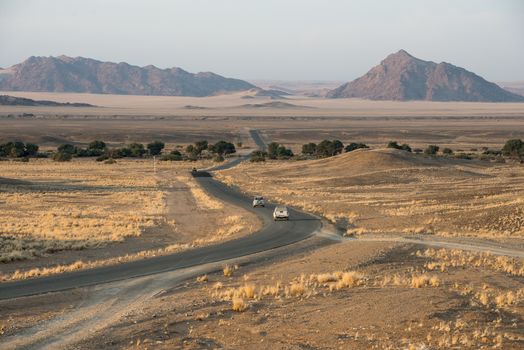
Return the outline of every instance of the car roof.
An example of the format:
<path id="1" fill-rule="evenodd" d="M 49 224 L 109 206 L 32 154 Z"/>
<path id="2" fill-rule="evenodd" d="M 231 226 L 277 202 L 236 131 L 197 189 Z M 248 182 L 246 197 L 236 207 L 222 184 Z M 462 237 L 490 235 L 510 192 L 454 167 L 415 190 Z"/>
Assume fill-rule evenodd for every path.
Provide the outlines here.
<path id="1" fill-rule="evenodd" d="M 278 206 L 274 209 L 279 210 L 287 210 L 287 207 L 285 206 Z"/>

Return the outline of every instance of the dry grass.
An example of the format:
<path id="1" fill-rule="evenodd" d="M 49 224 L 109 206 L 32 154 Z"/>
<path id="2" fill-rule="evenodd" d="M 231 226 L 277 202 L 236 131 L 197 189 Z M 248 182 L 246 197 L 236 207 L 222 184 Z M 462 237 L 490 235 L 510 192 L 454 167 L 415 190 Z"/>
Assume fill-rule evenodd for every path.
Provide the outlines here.
<path id="1" fill-rule="evenodd" d="M 524 260 L 505 256 L 495 256 L 489 253 L 483 253 L 466 251 L 454 249 L 455 250 L 441 249 L 426 249 L 426 250 L 416 252 L 417 256 L 431 259 L 432 260 L 424 265 L 429 270 L 436 270 L 445 271 L 450 268 L 465 267 L 472 267 L 487 268 L 514 276 L 524 276 Z"/>
<path id="2" fill-rule="evenodd" d="M 245 191 L 251 193 L 262 193 L 274 201 L 289 204 L 323 216 L 334 223 L 348 235 L 375 233 L 427 234 L 497 237 L 524 237 L 524 168 L 514 164 L 499 164 L 482 161 L 474 161 L 440 158 L 436 159 L 390 149 L 360 150 L 326 159 L 295 162 L 283 161 L 269 161 L 264 164 L 245 164 L 220 172 L 219 177 L 223 182 L 240 186 Z"/>
<path id="3" fill-rule="evenodd" d="M 182 182 L 190 189 L 191 193 L 195 200 L 199 208 L 204 210 L 209 209 L 213 210 L 222 209 L 223 205 L 221 201 L 216 200 L 208 195 L 196 182 L 191 180 L 188 176 L 178 176 L 175 180 Z"/>
<path id="4" fill-rule="evenodd" d="M 145 228 L 152 227 L 160 223 L 165 209 L 164 196 L 151 172 L 148 161 L 121 161 L 117 164 L 109 165 L 97 163 L 91 160 L 78 160 L 68 163 L 55 163 L 48 160 L 34 160 L 28 163 L 0 162 L 0 202 L 3 206 L 0 222 L 0 261 L 6 262 L 30 258 L 65 249 L 80 249 L 103 245 L 110 242 L 117 242 L 133 236 L 140 236 Z"/>

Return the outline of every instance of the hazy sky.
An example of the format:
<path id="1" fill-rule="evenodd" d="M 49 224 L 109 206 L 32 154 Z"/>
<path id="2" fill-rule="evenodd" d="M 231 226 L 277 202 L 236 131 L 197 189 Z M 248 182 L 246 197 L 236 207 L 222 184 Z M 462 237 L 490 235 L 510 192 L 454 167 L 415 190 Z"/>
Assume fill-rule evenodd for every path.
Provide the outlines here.
<path id="1" fill-rule="evenodd" d="M 494 81 L 524 80 L 524 0 L 361 0 L 167 0 L 163 1 L 103 0 L 0 0 L 0 68 L 20 62 L 32 55 L 61 55 L 80 56 L 139 65 L 153 64 L 163 68 L 178 66 L 192 72 L 211 71 L 227 76 L 248 79 L 321 80 L 349 80 L 360 76 L 390 53 L 403 49 L 420 58 L 437 62 L 446 61 L 466 68 Z"/>

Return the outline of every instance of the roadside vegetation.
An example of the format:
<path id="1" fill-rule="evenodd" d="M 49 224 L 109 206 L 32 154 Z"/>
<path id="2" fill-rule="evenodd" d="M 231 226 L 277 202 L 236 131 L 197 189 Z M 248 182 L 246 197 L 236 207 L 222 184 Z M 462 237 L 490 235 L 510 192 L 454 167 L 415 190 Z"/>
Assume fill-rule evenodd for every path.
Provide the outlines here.
<path id="1" fill-rule="evenodd" d="M 413 148 L 408 144 L 395 141 L 389 141 L 385 146 L 386 148 L 399 150 L 427 157 L 442 157 L 462 159 L 466 160 L 477 159 L 494 162 L 517 161 L 524 161 L 524 142 L 519 139 L 513 139 L 507 141 L 502 149 L 498 150 L 491 149 L 487 147 L 473 148 L 468 152 L 461 149 L 454 149 L 433 144 L 427 145 L 424 149 L 418 148 Z M 267 151 L 256 150 L 251 153 L 251 162 L 263 162 L 267 160 L 304 160 L 326 158 L 353 151 L 360 149 L 369 149 L 370 147 L 364 143 L 360 142 L 351 142 L 345 145 L 339 140 L 324 140 L 318 143 L 310 142 L 302 145 L 301 150 L 299 154 L 294 154 L 292 150 L 277 142 L 273 142 L 268 145 Z"/>
<path id="2" fill-rule="evenodd" d="M 16 141 L 8 142 L 4 144 L 0 144 L 0 158 L 27 161 L 31 158 L 51 158 L 55 161 L 60 162 L 66 162 L 70 161 L 74 158 L 83 158 L 92 157 L 101 162 L 114 163 L 114 159 L 131 158 L 158 157 L 163 161 L 194 161 L 202 159 L 212 159 L 218 162 L 224 161 L 224 157 L 236 153 L 236 149 L 233 143 L 225 141 L 220 141 L 214 144 L 209 144 L 207 140 L 198 141 L 184 148 L 181 146 L 177 146 L 169 152 L 165 150 L 166 145 L 163 141 L 156 140 L 146 144 L 133 142 L 121 147 L 109 147 L 104 141 L 96 140 L 91 142 L 85 147 L 81 147 L 71 143 L 62 144 L 58 146 L 55 151 L 39 152 L 40 147 L 35 144 Z M 243 143 L 238 142 L 239 148 Z"/>

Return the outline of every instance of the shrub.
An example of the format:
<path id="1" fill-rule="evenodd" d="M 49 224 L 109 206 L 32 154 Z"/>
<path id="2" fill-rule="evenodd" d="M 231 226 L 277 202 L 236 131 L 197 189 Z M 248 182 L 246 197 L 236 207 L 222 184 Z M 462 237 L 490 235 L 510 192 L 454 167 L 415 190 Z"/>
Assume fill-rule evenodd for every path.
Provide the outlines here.
<path id="1" fill-rule="evenodd" d="M 224 158 L 222 155 L 216 155 L 213 159 L 214 162 L 224 162 L 225 159 Z"/>
<path id="2" fill-rule="evenodd" d="M 104 164 L 115 164 L 116 162 L 117 161 L 111 158 L 110 158 L 106 160 L 105 159 Z"/>
<path id="3" fill-rule="evenodd" d="M 316 150 L 316 154 L 321 157 L 330 157 L 339 154 L 343 151 L 344 147 L 343 143 L 339 140 L 334 140 L 332 141 L 328 140 L 324 140 L 318 144 Z"/>
<path id="4" fill-rule="evenodd" d="M 407 144 L 398 145 L 397 141 L 391 141 L 387 144 L 387 148 L 391 148 L 405 151 L 410 152 L 412 152 L 412 150 L 410 146 Z"/>
<path id="5" fill-rule="evenodd" d="M 139 143 L 132 143 L 125 148 L 121 150 L 126 153 L 124 154 L 126 155 L 122 155 L 123 157 L 127 156 L 136 157 L 142 157 L 146 152 L 144 145 Z"/>
<path id="6" fill-rule="evenodd" d="M 165 145 L 163 142 L 159 141 L 154 141 L 146 145 L 150 155 L 154 156 L 159 155 L 162 151 L 164 149 Z"/>
<path id="7" fill-rule="evenodd" d="M 257 150 L 259 151 L 253 151 L 250 156 L 250 161 L 253 162 L 264 162 L 266 159 L 267 153 L 263 151 Z"/>
<path id="8" fill-rule="evenodd" d="M 363 149 L 368 148 L 370 147 L 363 143 L 351 143 L 345 147 L 345 152 L 349 152 L 353 151 L 357 149 Z"/>
<path id="9" fill-rule="evenodd" d="M 63 162 L 69 161 L 72 159 L 72 155 L 71 153 L 63 152 L 57 152 L 53 155 L 53 159 L 54 161 Z"/>
<path id="10" fill-rule="evenodd" d="M 428 155 L 436 155 L 439 150 L 439 146 L 435 145 L 427 145 L 429 146 L 425 149 L 424 153 Z"/>
<path id="11" fill-rule="evenodd" d="M 211 147 L 210 151 L 217 154 L 224 156 L 225 155 L 236 153 L 236 150 L 234 144 L 224 141 L 219 141 Z M 208 149 L 210 148 L 209 146 Z"/>
<path id="12" fill-rule="evenodd" d="M 504 156 L 514 157 L 517 158 L 521 158 L 524 154 L 524 142 L 520 139 L 513 139 L 506 141 L 506 142 L 501 151 Z"/>
<path id="13" fill-rule="evenodd" d="M 90 142 L 88 145 L 87 150 L 98 151 L 104 152 L 107 148 L 106 144 L 102 141 L 97 140 Z"/>
<path id="14" fill-rule="evenodd" d="M 444 148 L 442 151 L 443 154 L 447 155 L 451 155 L 453 154 L 453 150 L 449 148 Z"/>
<path id="15" fill-rule="evenodd" d="M 317 145 L 314 143 L 310 143 L 302 145 L 302 154 L 311 155 L 315 154 L 316 152 Z"/>
<path id="16" fill-rule="evenodd" d="M 74 145 L 70 144 L 63 144 L 57 147 L 57 151 L 60 153 L 66 153 L 71 154 L 71 155 L 76 153 L 77 149 Z"/>

